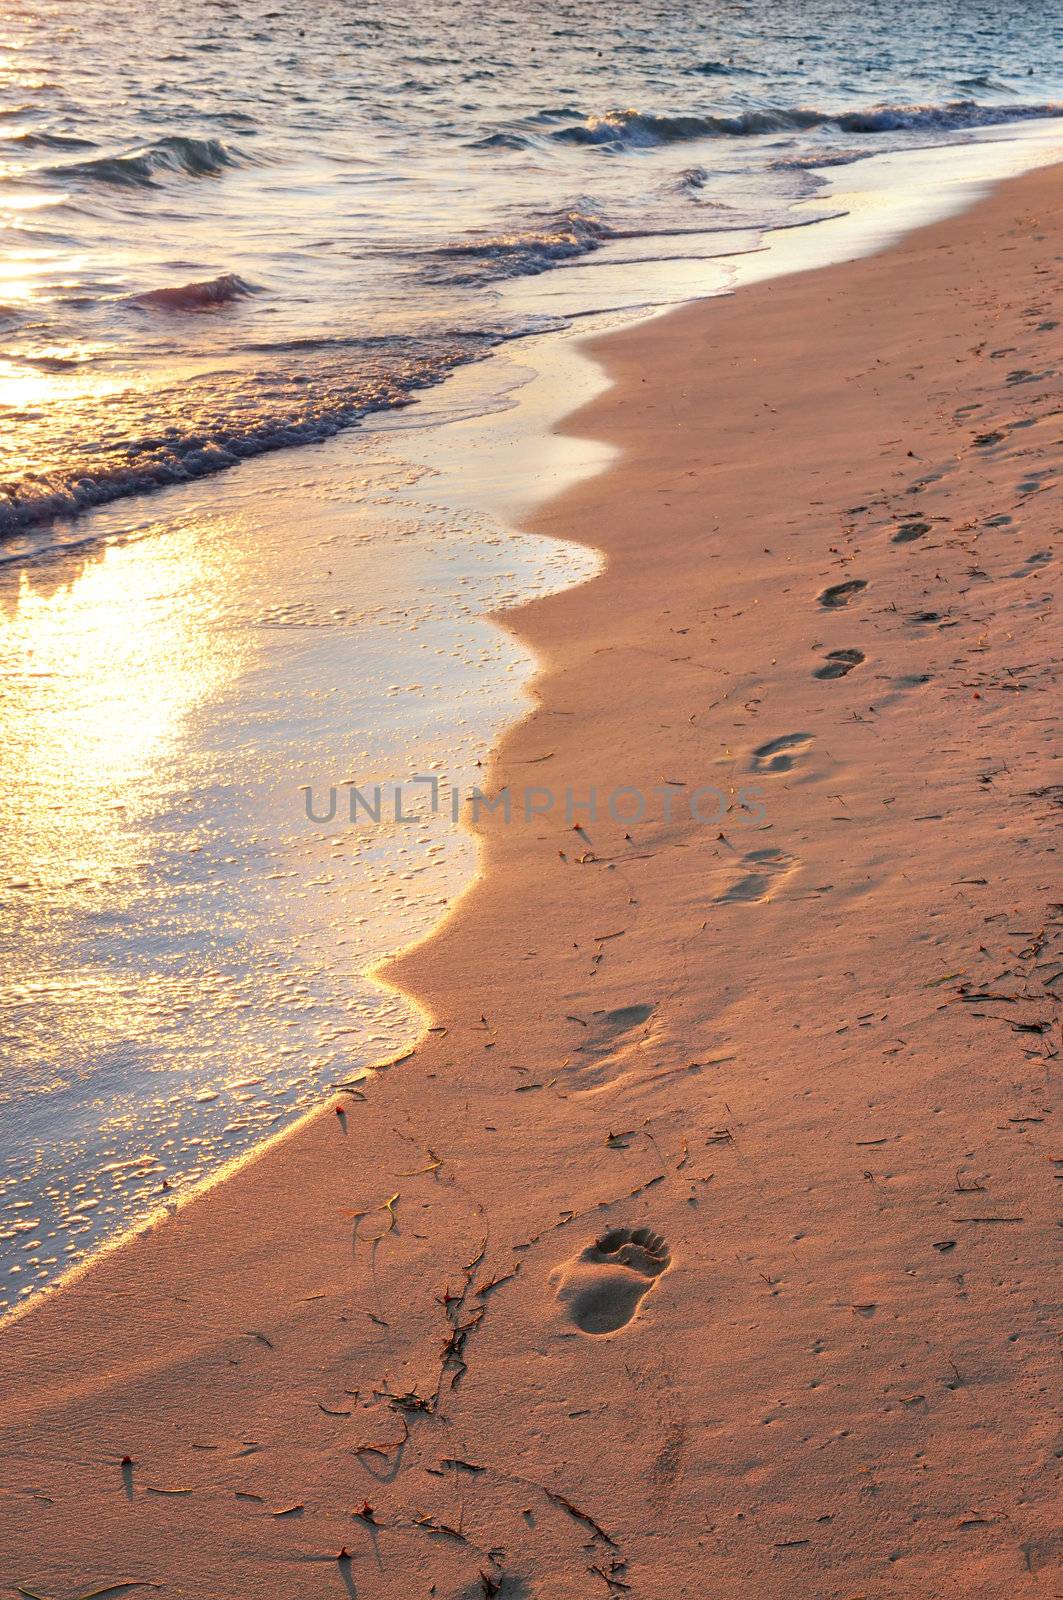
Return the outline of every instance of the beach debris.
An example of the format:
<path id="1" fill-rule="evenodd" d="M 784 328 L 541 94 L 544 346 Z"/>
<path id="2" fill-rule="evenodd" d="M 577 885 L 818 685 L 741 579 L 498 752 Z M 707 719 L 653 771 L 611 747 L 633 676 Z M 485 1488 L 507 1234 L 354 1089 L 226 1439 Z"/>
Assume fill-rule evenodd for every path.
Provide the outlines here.
<path id="1" fill-rule="evenodd" d="M 517 1261 L 509 1272 L 487 1280 L 478 1287 L 475 1292 L 478 1298 L 484 1299 L 496 1289 L 516 1278 L 520 1272 L 523 1262 Z"/>
<path id="2" fill-rule="evenodd" d="M 550 1489 L 544 1485 L 542 1489 L 547 1498 L 566 1512 L 571 1517 L 589 1529 L 595 1537 L 614 1550 L 618 1548 L 617 1543 L 591 1515 L 582 1510 L 563 1494 Z"/>
<path id="3" fill-rule="evenodd" d="M 1017 1215 L 980 1215 L 968 1217 L 952 1217 L 950 1220 L 956 1223 L 984 1224 L 1007 1223 L 1023 1223 L 1027 1220 L 1025 1216 Z"/>
<path id="4" fill-rule="evenodd" d="M 465 1534 L 458 1528 L 440 1521 L 425 1514 L 419 1514 L 414 1519 L 415 1525 L 430 1533 L 437 1534 L 464 1544 L 469 1542 Z"/>
<path id="5" fill-rule="evenodd" d="M 380 1398 L 385 1399 L 392 1408 L 404 1412 L 420 1412 L 431 1415 L 435 1414 L 437 1403 L 435 1398 L 422 1396 L 413 1390 L 397 1393 L 387 1390 L 374 1391 Z"/>
<path id="6" fill-rule="evenodd" d="M 587 1569 L 593 1574 L 601 1578 L 607 1586 L 611 1596 L 623 1594 L 631 1591 L 632 1586 L 621 1578 L 619 1574 L 627 1571 L 627 1562 L 622 1559 L 613 1559 L 610 1563 L 608 1570 L 604 1565 L 591 1564 Z"/>
<path id="7" fill-rule="evenodd" d="M 374 1237 L 371 1242 L 376 1243 L 380 1238 L 397 1229 L 397 1218 L 395 1208 L 401 1196 L 401 1192 L 396 1192 L 376 1206 L 360 1211 L 346 1212 L 342 1213 L 355 1223 L 355 1236 L 357 1237 L 360 1223 L 367 1218 L 377 1214 L 381 1211 L 387 1213 L 388 1221 L 382 1233 Z"/>
<path id="8" fill-rule="evenodd" d="M 399 1418 L 403 1428 L 403 1433 L 401 1439 L 379 1443 L 367 1443 L 356 1446 L 353 1453 L 357 1456 L 368 1455 L 376 1455 L 386 1462 L 394 1452 L 401 1452 L 410 1435 L 410 1426 L 403 1415 Z"/>
<path id="9" fill-rule="evenodd" d="M 436 1154 L 431 1148 L 427 1148 L 426 1153 L 429 1159 L 428 1166 L 397 1174 L 403 1177 L 413 1177 L 428 1174 L 433 1174 L 441 1169 L 443 1165 L 443 1159 Z"/>

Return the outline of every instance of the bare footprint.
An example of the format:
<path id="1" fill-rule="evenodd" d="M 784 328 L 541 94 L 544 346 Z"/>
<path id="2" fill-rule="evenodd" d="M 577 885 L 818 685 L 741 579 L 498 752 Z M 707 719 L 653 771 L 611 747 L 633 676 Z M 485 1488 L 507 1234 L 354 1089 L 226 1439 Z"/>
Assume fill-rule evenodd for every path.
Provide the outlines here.
<path id="1" fill-rule="evenodd" d="M 931 531 L 930 523 L 923 521 L 908 521 L 899 526 L 891 537 L 891 542 L 895 544 L 902 544 L 915 541 Z"/>
<path id="2" fill-rule="evenodd" d="M 854 579 L 842 583 L 830 586 L 822 591 L 818 597 L 821 606 L 832 609 L 846 605 L 859 593 L 868 587 L 866 580 Z"/>
<path id="3" fill-rule="evenodd" d="M 572 1053 L 571 1081 L 577 1092 L 589 1092 L 619 1080 L 637 1067 L 645 1050 L 659 1035 L 653 1024 L 656 1006 L 648 1003 L 628 1005 L 610 1010 L 595 1011 L 583 1025 L 585 1031 Z"/>
<path id="4" fill-rule="evenodd" d="M 1014 571 L 1007 575 L 1012 578 L 1021 578 L 1029 576 L 1038 569 L 1048 564 L 1053 558 L 1051 551 L 1046 550 L 1036 552 L 1027 557 L 1022 565 Z"/>
<path id="5" fill-rule="evenodd" d="M 864 653 L 852 647 L 828 652 L 825 664 L 816 670 L 813 675 L 819 680 L 832 680 L 845 676 L 865 660 Z"/>
<path id="6" fill-rule="evenodd" d="M 598 1335 L 614 1332 L 630 1322 L 644 1296 L 671 1263 L 670 1252 L 663 1238 L 648 1228 L 616 1228 L 608 1232 L 557 1269 L 550 1278 L 558 1284 L 556 1297 L 564 1315 L 584 1334 Z"/>
<path id="7" fill-rule="evenodd" d="M 753 750 L 751 769 L 756 772 L 789 772 L 812 742 L 812 734 L 800 732 L 773 739 Z"/>
<path id="8" fill-rule="evenodd" d="M 775 848 L 764 848 L 747 853 L 739 862 L 739 876 L 717 898 L 717 904 L 756 904 L 771 899 L 789 876 L 797 869 L 798 863 L 782 850 Z"/>

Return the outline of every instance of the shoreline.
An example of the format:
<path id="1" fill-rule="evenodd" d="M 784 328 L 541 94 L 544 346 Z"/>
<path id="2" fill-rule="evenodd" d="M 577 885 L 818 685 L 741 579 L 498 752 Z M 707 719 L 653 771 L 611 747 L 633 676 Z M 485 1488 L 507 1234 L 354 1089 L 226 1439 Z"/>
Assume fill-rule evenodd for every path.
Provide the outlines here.
<path id="1" fill-rule="evenodd" d="M 953 215 L 1017 165 L 1031 171 L 1051 157 L 1063 132 L 1048 121 L 968 144 L 872 155 L 857 163 L 858 189 L 832 191 L 839 213 L 825 224 L 803 215 L 726 269 L 727 282 L 689 280 L 697 261 L 565 269 L 550 292 L 584 301 L 602 272 L 626 309 L 592 316 L 583 333 L 542 333 L 490 363 L 468 365 L 405 420 L 385 416 L 307 455 L 263 457 L 215 480 L 98 510 L 70 549 L 29 562 L 30 588 L 95 592 L 95 613 L 107 615 L 107 592 L 153 589 L 175 641 L 199 628 L 203 647 L 186 655 L 241 660 L 238 683 L 221 676 L 206 693 L 186 671 L 177 673 L 185 719 L 173 708 L 163 720 L 179 752 L 173 783 L 176 805 L 198 789 L 219 815 L 214 833 L 237 839 L 244 819 L 224 812 L 227 783 L 213 789 L 205 742 L 188 722 L 228 715 L 230 727 L 212 743 L 246 744 L 242 720 L 257 720 L 266 655 L 283 664 L 251 619 L 207 618 L 209 588 L 229 611 L 250 608 L 252 592 L 287 635 L 287 669 L 300 673 L 300 623 L 323 626 L 322 681 L 366 685 L 321 723 L 306 720 L 316 693 L 299 691 L 252 743 L 286 750 L 263 825 L 278 847 L 264 911 L 247 934 L 263 955 L 276 919 L 290 919 L 297 944 L 308 926 L 290 890 L 315 862 L 314 926 L 336 912 L 336 942 L 355 962 L 308 1011 L 343 1082 L 413 1042 L 418 1006 L 374 978 L 381 961 L 421 940 L 474 880 L 472 834 L 446 818 L 422 814 L 423 786 L 412 785 L 425 832 L 411 853 L 396 826 L 361 833 L 339 889 L 334 831 L 300 840 L 281 790 L 347 778 L 347 729 L 363 728 L 370 739 L 357 772 L 399 779 L 428 769 L 453 782 L 475 778 L 497 731 L 524 712 L 533 661 L 496 607 L 584 577 L 599 557 L 583 545 L 536 540 L 517 531 L 539 502 L 611 460 L 613 450 L 560 432 L 563 416 L 600 392 L 607 380 L 582 348 L 598 337 L 718 295 L 742 285 L 872 254 L 919 224 Z M 57 1001 L 18 1049 L 56 1071 L 52 1122 L 81 1130 L 84 1147 L 37 1145 L 25 1095 L 8 1106 L 7 1191 L 0 1278 L 0 1324 L 90 1265 L 93 1255 L 157 1220 L 160 1190 L 167 1209 L 226 1174 L 319 1103 L 328 1063 L 315 1049 L 312 1030 L 292 1039 L 288 996 L 265 997 L 238 963 L 226 970 L 260 1021 L 243 1040 L 218 1032 L 221 998 L 207 971 L 194 1051 L 169 1048 L 153 1015 L 142 1021 L 124 993 L 116 1010 L 64 1000 L 64 978 L 51 975 Z M 13 678 L 34 667 L 33 650 L 50 639 L 63 686 L 58 701 L 19 694 L 5 712 L 10 735 L 33 748 L 33 770 L 48 772 L 53 726 L 77 702 L 86 723 L 150 724 L 130 687 L 162 662 L 117 654 L 107 670 L 73 605 L 57 599 L 34 614 L 28 638 L 11 640 Z M 7 877 L 23 881 L 27 861 L 62 886 L 63 846 L 35 835 L 33 818 L 48 813 L 55 796 L 30 794 L 18 762 L 7 775 L 14 802 Z M 352 606 L 324 612 L 342 594 L 371 625 L 381 577 L 395 564 L 387 527 L 404 541 L 399 584 L 384 584 L 392 610 L 409 622 L 366 652 L 351 635 Z M 38 959 L 31 871 L 4 999 L 19 1009 L 22 967 L 50 973 L 48 939 Z M 115 751 L 78 750 L 76 738 L 62 759 L 95 767 L 120 803 L 151 789 L 152 762 L 114 774 Z M 428 640 L 456 642 L 463 665 L 396 703 L 391 683 L 401 662 L 423 686 Z M 145 920 L 136 897 L 110 909 L 136 951 L 116 959 L 166 982 L 135 930 Z M 109 1070 L 133 1118 L 114 1141 L 92 1093 Z M 190 836 L 181 877 L 194 895 L 207 877 L 201 835 Z M 167 1083 L 177 1142 L 159 1143 L 157 1082 Z M 169 591 L 180 570 L 205 564 L 214 577 L 179 597 Z M 285 524 L 301 522 L 302 571 L 290 569 Z M 113 1056 L 116 1018 L 136 1057 L 127 1072 Z M 516 321 L 532 310 L 527 279 L 510 284 Z M 233 884 L 218 915 L 241 916 L 246 899 Z M 138 1069 L 138 1058 L 161 1044 L 163 1071 Z M 427 700 L 436 729 L 427 746 L 416 738 Z M 379 915 L 383 886 L 400 890 L 401 908 Z M 358 1026 L 351 1030 L 336 1009 L 356 995 Z M 159 633 L 144 607 L 130 635 Z M 73 919 L 63 969 L 86 929 Z M 318 751 L 343 760 L 334 773 L 317 770 Z M 96 806 L 96 827 L 111 835 L 114 816 Z M 103 1052 L 86 1073 L 82 1040 Z M 48 1192 L 35 1184 L 26 1162 L 48 1174 Z M 159 850 L 151 830 L 131 852 Z M 273 692 L 285 700 L 284 671 L 273 673 Z M 258 796 L 246 794 L 247 817 L 261 814 Z M 65 1051 L 40 1040 L 74 1034 Z M 242 751 L 242 771 L 253 771 L 253 752 Z M 224 847 L 214 872 L 231 870 Z M 5 583 L 19 574 L 10 554 Z"/>
<path id="2" fill-rule="evenodd" d="M 1008 643 L 974 634 L 967 589 L 984 582 L 988 628 L 1010 608 L 1032 635 L 1021 656 L 1036 698 L 1052 674 L 1035 652 L 1049 561 L 1006 574 L 1046 548 L 1043 407 L 1019 437 L 1029 491 L 1018 493 L 1006 443 L 971 444 L 1051 389 L 1052 374 L 1024 363 L 1057 347 L 1022 318 L 1054 252 L 1021 218 L 1046 209 L 1059 227 L 1052 172 L 1015 180 L 969 211 L 871 257 L 695 304 L 591 345 L 615 383 L 565 425 L 618 445 L 621 456 L 529 519 L 530 530 L 605 547 L 611 565 L 589 584 L 495 617 L 537 652 L 536 709 L 506 735 L 491 770 L 501 776 L 551 761 L 584 791 L 602 774 L 646 785 L 755 778 L 772 796 L 763 827 L 730 839 L 681 819 L 628 842 L 610 820 L 581 835 L 547 818 L 538 837 L 486 821 L 481 874 L 443 927 L 388 970 L 446 1029 L 344 1111 L 300 1122 L 284 1143 L 3 1330 L 15 1388 L 11 1426 L 33 1424 L 34 1487 L 53 1503 L 13 1543 L 22 1583 L 50 1588 L 160 1574 L 181 1593 L 216 1597 L 238 1568 L 243 1593 L 303 1594 L 307 1562 L 355 1555 L 346 1577 L 378 1594 L 408 1594 L 411 1569 L 451 1594 L 474 1593 L 478 1570 L 559 1600 L 587 1581 L 636 1592 L 808 1593 L 813 1571 L 824 1592 L 926 1593 L 961 1571 L 974 1595 L 1027 1581 L 1000 1508 L 1021 1458 L 1030 1583 L 1052 1552 L 1038 1430 L 1004 1394 L 1035 1392 L 1043 1370 L 1037 1309 L 985 1289 L 996 1278 L 1031 1285 L 1045 1248 L 1042 1191 L 1014 1153 L 997 1156 L 1018 1225 L 958 1224 L 938 1189 L 946 1151 L 988 1192 L 964 1119 L 1002 1115 L 988 1052 L 1001 1044 L 956 1001 L 945 1033 L 937 993 L 975 969 L 976 875 L 990 862 L 994 917 L 1021 900 L 1033 939 L 1047 871 L 1011 814 L 990 815 L 967 768 L 1011 752 L 1012 725 L 987 698 Z M 606 1222 L 663 1234 L 671 1254 L 665 1269 L 613 1287 L 579 1255 Z M 961 742 L 933 771 L 965 838 L 937 835 L 914 888 L 893 870 L 943 798 L 910 792 L 934 736 Z M 638 1312 L 602 1336 L 571 1322 L 585 1274 L 608 1316 L 637 1289 Z M 926 1039 L 954 1052 L 957 1033 L 974 1079 L 963 1091 L 923 1065 Z M 984 686 L 941 703 L 958 638 L 975 655 Z M 918 1045 L 876 1037 L 887 974 Z M 1017 1316 L 1025 1346 L 1010 1368 L 963 1370 L 1006 1334 Z M 1005 363 L 970 354 L 982 314 L 974 295 L 992 301 Z M 1032 1083 L 1016 1112 L 1035 1143 L 1046 1088 L 1018 1055 Z M 842 1035 L 874 1039 L 883 1064 L 862 1095 L 852 1081 L 866 1066 Z M 689 378 L 692 350 L 724 373 L 725 404 Z M 1020 496 L 1023 536 L 983 522 L 987 484 L 1007 516 Z M 763 477 L 766 430 L 794 512 L 779 522 L 778 493 Z M 26 1494 L 24 1443 L 6 1458 L 8 1510 Z M 996 1436 L 954 1409 L 981 1388 L 991 1400 Z M 995 1507 L 967 1539 L 957 1496 Z M 807 327 L 832 308 L 815 341 L 835 367 L 812 366 Z M 839 648 L 862 654 L 829 678 L 812 677 Z M 976 533 L 983 579 L 955 571 Z M 1023 746 L 1008 772 L 1028 776 L 1044 764 Z M 880 1481 L 874 1519 L 860 1517 L 870 1473 Z M 914 942 L 927 942 L 922 981 L 908 980 Z M 863 587 L 817 603 L 850 572 Z M 979 1280 L 979 1294 L 956 1280 L 956 1255 Z M 948 1482 L 957 1446 L 966 1452 L 965 1482 Z M 135 1519 L 117 1465 L 128 1454 Z M 867 1373 L 889 1379 L 870 1403 Z"/>

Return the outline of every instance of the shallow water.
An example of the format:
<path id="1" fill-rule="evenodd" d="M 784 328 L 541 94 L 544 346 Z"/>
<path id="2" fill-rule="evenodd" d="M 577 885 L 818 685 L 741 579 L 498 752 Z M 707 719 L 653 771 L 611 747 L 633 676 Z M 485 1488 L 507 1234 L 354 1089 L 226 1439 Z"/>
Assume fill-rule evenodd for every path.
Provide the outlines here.
<path id="1" fill-rule="evenodd" d="M 306 476 L 292 475 L 285 457 L 251 464 L 198 501 L 185 491 L 134 504 L 147 517 L 133 528 L 95 526 L 90 547 L 0 575 L 0 778 L 8 804 L 0 858 L 4 912 L 0 928 L 0 1309 L 55 1276 L 93 1246 L 275 1130 L 328 1088 L 412 1043 L 422 1024 L 415 1007 L 368 976 L 374 963 L 432 927 L 474 873 L 474 843 L 450 818 L 450 789 L 471 790 L 498 730 L 523 710 L 528 655 L 482 613 L 591 573 L 592 554 L 505 530 L 436 502 L 431 477 L 390 455 L 380 438 L 314 450 Z M 382 785 L 379 823 L 361 805 L 352 825 L 349 798 L 355 784 L 371 807 Z M 435 814 L 419 774 L 439 779 L 443 803 Z"/>

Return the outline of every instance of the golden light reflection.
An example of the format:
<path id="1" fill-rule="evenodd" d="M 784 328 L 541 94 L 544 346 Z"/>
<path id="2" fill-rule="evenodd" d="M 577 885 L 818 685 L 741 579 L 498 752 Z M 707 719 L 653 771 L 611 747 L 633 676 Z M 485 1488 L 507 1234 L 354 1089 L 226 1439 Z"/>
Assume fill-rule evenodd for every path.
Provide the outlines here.
<path id="1" fill-rule="evenodd" d="M 42 190 L 28 190 L 18 194 L 8 193 L 4 195 L 0 210 L 0 217 L 7 219 L 12 218 L 21 213 L 36 211 L 65 204 L 67 198 L 59 192 Z"/>
<path id="2" fill-rule="evenodd" d="M 109 394 L 118 392 L 125 386 L 114 380 L 99 380 L 81 371 L 51 371 L 33 366 L 0 361 L 0 411 L 28 412 L 38 407 L 102 400 Z M 32 469 L 34 456 L 31 443 L 25 450 L 18 450 L 18 439 L 11 441 L 16 448 L 10 453 L 5 453 L 4 468 L 8 473 Z M 80 349 L 74 351 L 57 348 L 49 351 L 47 359 L 64 362 L 78 359 L 84 352 Z"/>
<path id="3" fill-rule="evenodd" d="M 158 804 L 159 786 L 153 780 L 197 706 L 217 693 L 221 681 L 236 669 L 233 644 L 211 630 L 214 597 L 223 583 L 213 547 L 190 527 L 111 546 L 86 561 L 72 581 L 50 592 L 24 572 L 9 615 L 0 618 L 0 778 L 7 817 L 0 852 L 0 885 L 28 884 L 54 902 L 77 880 L 106 881 L 129 864 L 143 845 L 130 825 Z"/>
<path id="4" fill-rule="evenodd" d="M 52 258 L 42 256 L 39 252 L 7 252 L 0 262 L 0 294 L 9 304 L 26 303 L 34 300 L 38 278 L 55 265 Z"/>

